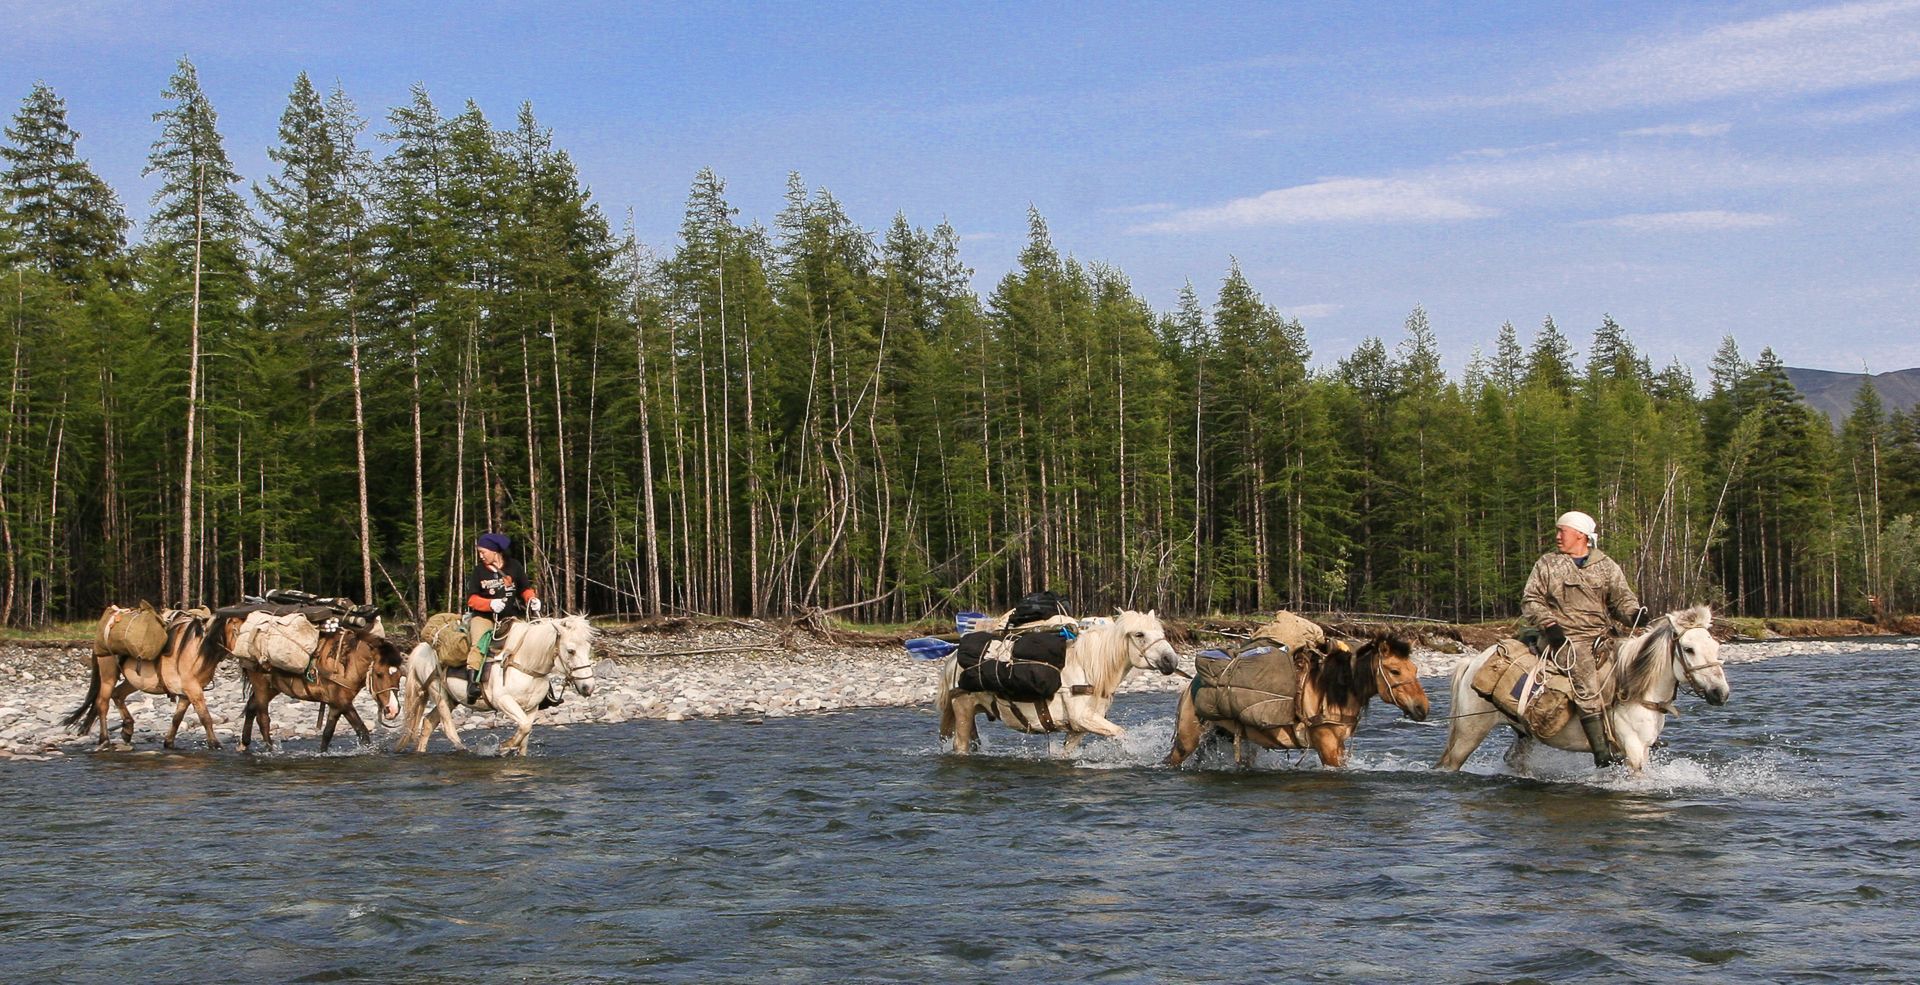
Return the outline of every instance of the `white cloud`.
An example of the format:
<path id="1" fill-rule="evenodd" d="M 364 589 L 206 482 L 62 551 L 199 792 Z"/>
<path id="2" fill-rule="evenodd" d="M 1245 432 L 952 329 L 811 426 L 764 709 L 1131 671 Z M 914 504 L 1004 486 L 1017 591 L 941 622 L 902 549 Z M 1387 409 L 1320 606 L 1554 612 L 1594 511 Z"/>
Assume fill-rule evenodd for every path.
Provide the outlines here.
<path id="1" fill-rule="evenodd" d="M 1732 130 L 1731 124 L 1725 123 L 1711 124 L 1699 123 L 1671 124 L 1645 127 L 1624 131 L 1623 136 L 1641 136 L 1652 137 L 1675 136 L 1706 138 L 1723 136 Z"/>
<path id="2" fill-rule="evenodd" d="M 1331 178 L 1308 184 L 1279 189 L 1213 206 L 1182 210 L 1165 219 L 1133 228 L 1134 232 L 1192 232 L 1216 229 L 1332 222 L 1432 222 L 1478 218 L 1493 215 L 1495 211 L 1441 191 L 1425 182 L 1395 178 Z"/>
<path id="3" fill-rule="evenodd" d="M 997 240 L 1002 238 L 1002 234 L 995 232 L 971 232 L 960 234 L 958 238 L 960 242 L 966 243 L 975 242 L 985 242 Z"/>
<path id="4" fill-rule="evenodd" d="M 1637 232 L 1706 231 L 1758 228 L 1777 225 L 1783 221 L 1781 217 L 1772 214 L 1713 210 L 1630 214 L 1579 222 L 1583 226 L 1599 226 L 1619 228 Z"/>
<path id="5" fill-rule="evenodd" d="M 1920 0 L 1874 0 L 1779 14 L 1720 26 L 1697 34 L 1655 40 L 1626 48 L 1548 85 L 1534 86 L 1497 102 L 1539 104 L 1573 112 L 1688 103 L 1731 97 L 1780 98 L 1894 84 L 1920 79 Z"/>
<path id="6" fill-rule="evenodd" d="M 1284 306 L 1277 309 L 1285 317 L 1302 320 L 1329 317 L 1343 310 L 1345 305 L 1333 303 L 1317 303 L 1292 306 Z"/>
<path id="7" fill-rule="evenodd" d="M 1173 211 L 1175 207 L 1172 203 L 1158 202 L 1111 207 L 1104 210 L 1107 214 L 1158 214 Z"/>

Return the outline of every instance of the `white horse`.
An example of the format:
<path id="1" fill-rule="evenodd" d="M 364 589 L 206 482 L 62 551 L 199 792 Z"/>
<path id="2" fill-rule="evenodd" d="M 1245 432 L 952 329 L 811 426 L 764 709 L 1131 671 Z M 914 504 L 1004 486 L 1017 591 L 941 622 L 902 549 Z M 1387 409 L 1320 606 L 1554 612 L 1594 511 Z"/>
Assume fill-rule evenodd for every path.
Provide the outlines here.
<path id="1" fill-rule="evenodd" d="M 1711 610 L 1705 605 L 1657 618 L 1647 632 L 1621 642 L 1613 655 L 1614 685 L 1606 710 L 1611 733 L 1629 768 L 1640 772 L 1669 715 L 1678 715 L 1672 704 L 1682 683 L 1713 706 L 1723 705 L 1731 694 L 1716 640 L 1709 634 Z M 1582 728 L 1564 728 L 1548 738 L 1533 737 L 1472 688 L 1471 682 L 1494 648 L 1458 664 L 1452 674 L 1452 715 L 1446 749 L 1436 768 L 1457 771 L 1496 725 L 1505 721 L 1521 734 L 1507 757 L 1511 763 L 1523 760 L 1536 740 L 1566 751 L 1591 751 Z"/>
<path id="2" fill-rule="evenodd" d="M 533 723 L 533 714 L 550 695 L 549 676 L 559 664 L 567 681 L 581 697 L 591 696 L 594 688 L 593 646 L 595 631 L 584 616 L 514 621 L 494 660 L 489 662 L 475 709 L 496 708 L 516 723 L 516 732 L 499 747 L 502 754 L 524 754 Z M 404 726 L 393 748 L 402 749 L 413 740 L 416 752 L 425 752 L 432 731 L 424 719 L 429 712 L 435 713 L 442 730 L 456 750 L 466 750 L 453 723 L 453 706 L 469 698 L 469 684 L 464 680 L 448 678 L 430 642 L 421 641 L 407 657 Z"/>
<path id="3" fill-rule="evenodd" d="M 943 662 L 936 701 L 940 714 L 940 733 L 958 754 L 969 752 L 976 738 L 976 716 L 983 712 L 1027 733 L 1066 732 L 1066 751 L 1071 753 L 1086 734 L 1120 738 L 1125 730 L 1105 718 L 1119 686 L 1134 669 L 1153 669 L 1169 675 L 1177 668 L 1177 657 L 1155 612 L 1119 611 L 1114 619 L 1083 630 L 1067 650 L 1060 688 L 1047 702 L 1014 702 L 988 692 L 958 690 L 960 671 L 958 655 L 949 655 Z"/>

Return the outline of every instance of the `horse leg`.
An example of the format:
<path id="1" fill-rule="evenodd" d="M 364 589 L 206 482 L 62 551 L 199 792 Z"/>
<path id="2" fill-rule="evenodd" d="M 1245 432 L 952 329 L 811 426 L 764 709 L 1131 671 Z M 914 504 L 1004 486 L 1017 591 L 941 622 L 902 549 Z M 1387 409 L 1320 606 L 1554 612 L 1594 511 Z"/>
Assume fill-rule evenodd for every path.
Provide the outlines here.
<path id="1" fill-rule="evenodd" d="M 172 749 L 181 723 L 189 706 L 187 699 L 184 695 L 174 698 L 174 711 L 169 728 L 163 741 L 163 748 Z"/>
<path id="2" fill-rule="evenodd" d="M 1328 724 L 1315 726 L 1309 730 L 1310 742 L 1325 767 L 1339 768 L 1346 766 L 1346 741 L 1350 733 L 1341 726 Z"/>
<path id="3" fill-rule="evenodd" d="M 203 683 L 191 678 L 186 679 L 187 697 L 205 729 L 208 748 L 216 750 L 221 748 L 216 734 L 214 721 L 206 702 Z"/>
<path id="4" fill-rule="evenodd" d="M 271 735 L 270 704 L 275 692 L 269 690 L 270 685 L 263 684 L 255 688 L 255 695 L 258 701 L 255 713 L 261 732 L 262 742 L 270 753 L 274 748 L 274 743 Z"/>
<path id="5" fill-rule="evenodd" d="M 977 731 L 977 716 L 980 710 L 978 703 L 969 698 L 956 703 L 953 725 L 952 746 L 951 750 L 954 754 L 962 756 L 970 755 L 976 745 Z"/>
<path id="6" fill-rule="evenodd" d="M 1453 681 L 1448 740 L 1445 750 L 1434 768 L 1449 771 L 1458 771 L 1501 719 L 1497 708 L 1470 687 L 1465 670 L 1469 664 L 1463 662 Z"/>
<path id="7" fill-rule="evenodd" d="M 527 742 L 534 722 L 533 715 L 520 706 L 519 701 L 509 699 L 495 706 L 516 724 L 515 732 L 501 747 L 502 754 L 515 753 L 523 756 L 527 754 Z M 501 691 L 505 690 L 503 677 Z"/>
<path id="8" fill-rule="evenodd" d="M 109 736 L 108 717 L 112 694 L 118 684 L 119 666 L 117 658 L 106 654 L 95 654 L 95 691 L 92 697 L 99 735 L 97 747 L 103 749 L 112 746 Z"/>
<path id="9" fill-rule="evenodd" d="M 1201 741 L 1202 727 L 1193 700 L 1191 688 L 1181 690 L 1176 711 L 1176 717 L 1172 747 L 1162 762 L 1167 767 L 1177 767 L 1197 750 Z"/>
<path id="10" fill-rule="evenodd" d="M 131 749 L 133 743 L 134 725 L 133 718 L 125 699 L 137 689 L 129 682 L 122 680 L 112 690 L 111 699 L 118 708 L 122 716 L 122 742 Z"/>
<path id="11" fill-rule="evenodd" d="M 1609 713 L 1609 719 L 1616 746 L 1626 764 L 1633 773 L 1640 773 L 1648 762 L 1652 746 L 1647 734 L 1630 721 L 1622 721 L 1623 716 Z M 1656 722 L 1651 735 L 1657 739 L 1659 727 L 1664 722 Z M 1664 712 L 1651 712 L 1656 715 L 1664 720 Z"/>
<path id="12" fill-rule="evenodd" d="M 343 714 L 352 728 L 353 728 L 360 743 L 364 747 L 370 747 L 372 743 L 372 735 L 371 731 L 353 705 L 350 703 L 337 710 L 333 716 L 336 721 Z"/>
<path id="13" fill-rule="evenodd" d="M 341 712 L 339 708 L 323 704 L 322 709 L 323 722 L 321 732 L 320 752 L 327 752 L 341 716 Z"/>

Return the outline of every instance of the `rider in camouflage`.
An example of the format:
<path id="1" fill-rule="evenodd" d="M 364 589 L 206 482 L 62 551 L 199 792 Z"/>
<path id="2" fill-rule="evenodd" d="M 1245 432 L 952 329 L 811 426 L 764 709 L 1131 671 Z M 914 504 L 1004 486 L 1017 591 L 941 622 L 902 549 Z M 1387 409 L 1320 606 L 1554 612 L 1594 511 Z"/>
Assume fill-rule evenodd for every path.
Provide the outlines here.
<path id="1" fill-rule="evenodd" d="M 1597 766 L 1605 767 L 1616 761 L 1601 718 L 1607 704 L 1597 685 L 1595 650 L 1612 644 L 1610 617 L 1635 628 L 1645 624 L 1648 613 L 1631 589 L 1618 563 L 1597 548 L 1595 519 L 1582 511 L 1569 511 L 1556 520 L 1557 551 L 1545 554 L 1536 562 L 1523 593 L 1523 613 L 1540 629 L 1544 652 L 1551 655 L 1561 650 L 1561 659 L 1568 662 L 1576 705 Z"/>

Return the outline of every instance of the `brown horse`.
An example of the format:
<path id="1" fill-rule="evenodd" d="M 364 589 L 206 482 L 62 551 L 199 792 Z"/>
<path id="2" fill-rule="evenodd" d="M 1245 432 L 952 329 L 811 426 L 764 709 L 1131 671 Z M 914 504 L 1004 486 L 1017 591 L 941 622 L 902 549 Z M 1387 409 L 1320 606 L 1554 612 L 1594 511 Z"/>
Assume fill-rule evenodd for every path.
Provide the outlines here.
<path id="1" fill-rule="evenodd" d="M 322 637 L 312 661 L 312 681 L 302 674 L 284 671 L 252 659 L 241 659 L 245 708 L 239 750 L 250 751 L 253 724 L 258 720 L 263 742 L 270 751 L 273 747 L 269 704 L 279 694 L 324 705 L 326 717 L 321 734 L 321 752 L 328 750 L 339 720 L 344 715 L 363 745 L 371 742 L 371 732 L 352 704 L 364 688 L 373 696 L 379 718 L 385 725 L 399 718 L 404 657 L 398 647 L 375 631 L 346 628 Z M 208 648 L 229 655 L 243 617 L 216 617 L 208 632 Z"/>
<path id="2" fill-rule="evenodd" d="M 83 735 L 97 724 L 99 732 L 98 748 L 111 748 L 107 720 L 109 705 L 117 706 L 122 717 L 122 744 L 132 746 L 134 723 L 124 698 L 136 691 L 169 696 L 174 700 L 174 714 L 163 745 L 172 748 L 189 704 L 195 710 L 206 732 L 208 748 L 220 748 L 204 693 L 215 674 L 221 656 L 204 647 L 205 623 L 190 612 L 170 611 L 166 613 L 166 644 L 156 659 L 142 659 L 110 652 L 100 641 L 105 634 L 96 634 L 90 683 L 78 706 L 60 723 Z M 103 626 L 115 615 L 112 607 L 102 616 Z"/>
<path id="3" fill-rule="evenodd" d="M 1291 728 L 1262 727 L 1235 720 L 1213 720 L 1205 723 L 1233 737 L 1236 763 L 1252 766 L 1260 749 L 1312 749 L 1326 766 L 1339 767 L 1346 764 L 1346 746 L 1372 698 L 1394 704 L 1416 722 L 1426 719 L 1430 703 L 1421 685 L 1408 642 L 1395 636 L 1377 636 L 1356 649 L 1340 641 L 1328 641 L 1322 649 L 1310 647 L 1295 654 L 1298 684 L 1297 719 Z M 1204 724 L 1197 712 L 1192 691 L 1203 684 L 1196 680 L 1195 685 L 1182 691 L 1177 714 L 1174 744 L 1163 764 L 1176 767 L 1200 748 Z"/>

